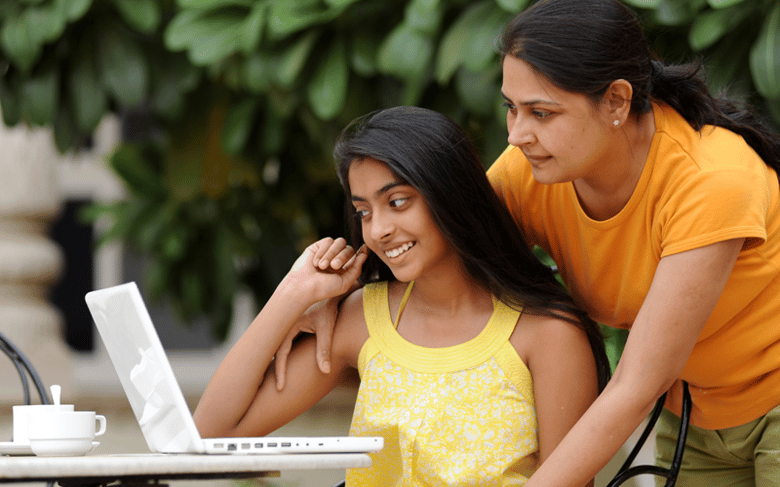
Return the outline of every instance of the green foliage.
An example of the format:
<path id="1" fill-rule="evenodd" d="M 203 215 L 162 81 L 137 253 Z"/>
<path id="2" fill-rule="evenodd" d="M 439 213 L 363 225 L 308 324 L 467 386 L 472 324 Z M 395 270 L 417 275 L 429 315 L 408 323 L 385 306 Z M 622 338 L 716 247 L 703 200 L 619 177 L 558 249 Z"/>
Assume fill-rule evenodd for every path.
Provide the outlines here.
<path id="1" fill-rule="evenodd" d="M 330 151 L 339 132 L 350 120 L 379 108 L 410 103 L 436 109 L 452 117 L 473 134 L 488 165 L 506 145 L 504 114 L 500 108 L 500 68 L 494 44 L 505 22 L 532 2 L 523 0 L 10 0 L 0 3 L 0 102 L 5 125 L 27 124 L 53 127 L 56 144 L 63 151 L 80 149 L 107 112 L 147 122 L 114 153 L 110 163 L 131 191 L 129 200 L 91 211 L 112 215 L 115 225 L 103 239 L 123 239 L 152 260 L 147 289 L 173 302 L 186 318 L 204 314 L 212 320 L 216 334 L 223 337 L 230 318 L 230 304 L 237 289 L 249 288 L 262 303 L 300 248 L 321 235 L 344 235 L 341 192 L 332 167 Z M 780 122 L 780 7 L 775 0 L 624 0 L 640 13 L 653 48 L 670 62 L 700 56 L 706 61 L 712 89 L 730 87 Z"/>

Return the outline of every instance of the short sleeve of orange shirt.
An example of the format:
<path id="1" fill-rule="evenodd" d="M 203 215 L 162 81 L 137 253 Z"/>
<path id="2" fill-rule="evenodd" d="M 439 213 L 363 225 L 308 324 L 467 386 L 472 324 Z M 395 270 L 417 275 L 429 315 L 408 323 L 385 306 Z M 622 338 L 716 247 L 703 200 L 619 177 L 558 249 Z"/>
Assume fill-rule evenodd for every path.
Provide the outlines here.
<path id="1" fill-rule="evenodd" d="M 698 133 L 676 112 L 666 105 L 654 105 L 656 132 L 647 161 L 635 191 L 624 208 L 616 216 L 604 221 L 593 220 L 582 210 L 572 183 L 541 185 L 534 180 L 529 165 L 518 148 L 509 147 L 487 172 L 492 184 L 531 243 L 542 247 L 552 256 L 575 299 L 597 322 L 629 329 L 640 308 L 662 257 L 733 238 L 747 239 L 723 293 L 703 331 L 681 377 L 691 383 L 694 399 L 693 424 L 710 429 L 735 426 L 755 419 L 780 403 L 780 327 L 775 324 L 780 312 L 780 200 L 777 176 L 739 136 L 725 129 L 706 126 Z M 676 389 L 670 396 L 673 410 L 680 407 Z"/>

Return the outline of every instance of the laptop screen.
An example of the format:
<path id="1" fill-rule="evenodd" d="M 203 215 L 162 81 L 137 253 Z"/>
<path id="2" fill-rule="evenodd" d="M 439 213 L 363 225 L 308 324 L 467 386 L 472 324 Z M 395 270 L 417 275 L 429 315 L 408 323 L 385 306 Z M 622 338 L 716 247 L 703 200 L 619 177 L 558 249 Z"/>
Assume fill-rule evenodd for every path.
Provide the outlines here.
<path id="1" fill-rule="evenodd" d="M 85 298 L 98 330 L 151 452 L 202 452 L 204 448 L 191 414 L 151 320 L 138 288 L 134 282 L 90 292 Z"/>

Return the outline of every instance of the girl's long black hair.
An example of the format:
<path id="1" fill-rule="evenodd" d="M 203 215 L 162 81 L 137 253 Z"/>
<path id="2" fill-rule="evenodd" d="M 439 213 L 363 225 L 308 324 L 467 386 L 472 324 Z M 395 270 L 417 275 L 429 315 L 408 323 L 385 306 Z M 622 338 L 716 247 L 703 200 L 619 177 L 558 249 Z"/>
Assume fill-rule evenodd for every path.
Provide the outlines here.
<path id="1" fill-rule="evenodd" d="M 643 30 L 635 15 L 618 0 L 542 0 L 519 14 L 505 28 L 500 43 L 501 56 L 510 55 L 521 59 L 556 86 L 568 92 L 583 94 L 595 102 L 599 101 L 613 81 L 623 79 L 631 83 L 633 90 L 631 112 L 635 117 L 652 110 L 651 100 L 657 100 L 668 104 L 684 117 L 692 127 L 699 131 L 706 125 L 720 126 L 741 135 L 763 160 L 780 174 L 780 137 L 763 125 L 750 108 L 741 109 L 729 99 L 713 97 L 702 78 L 703 69 L 700 63 L 666 65 L 652 58 Z"/>
<path id="2" fill-rule="evenodd" d="M 555 277 L 553 271 L 538 260 L 513 219 L 492 188 L 471 140 L 455 122 L 438 112 L 416 107 L 394 107 L 356 120 L 346 128 L 335 145 L 334 154 L 339 178 L 347 196 L 346 208 L 353 244 L 357 249 L 364 242 L 360 223 L 352 206 L 348 174 L 352 162 L 369 158 L 385 163 L 393 174 L 413 187 L 422 195 L 439 229 L 460 257 L 468 273 L 485 289 L 510 306 L 537 314 L 561 318 L 583 329 L 587 334 L 597 365 L 600 391 L 610 378 L 610 368 L 599 326 L 580 309 Z M 390 270 L 376 255 L 371 254 L 365 264 L 361 278 L 365 282 L 394 279 Z"/>

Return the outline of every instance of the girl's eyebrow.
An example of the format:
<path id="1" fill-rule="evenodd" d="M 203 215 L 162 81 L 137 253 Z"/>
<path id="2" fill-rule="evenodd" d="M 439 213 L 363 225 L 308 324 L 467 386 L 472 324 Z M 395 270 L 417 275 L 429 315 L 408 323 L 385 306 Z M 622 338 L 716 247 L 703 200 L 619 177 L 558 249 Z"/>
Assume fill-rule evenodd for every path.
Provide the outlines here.
<path id="1" fill-rule="evenodd" d="M 392 181 L 381 188 L 374 193 L 374 197 L 377 198 L 391 189 L 398 186 L 402 186 L 408 184 L 400 181 Z M 354 201 L 367 201 L 363 197 L 352 195 L 351 200 Z"/>
<path id="2" fill-rule="evenodd" d="M 551 100 L 539 99 L 533 99 L 531 100 L 523 101 L 517 104 L 523 106 L 528 106 L 537 104 L 556 105 L 560 105 L 559 103 Z M 507 102 L 514 103 L 513 101 L 502 92 L 501 95 Z"/>

